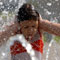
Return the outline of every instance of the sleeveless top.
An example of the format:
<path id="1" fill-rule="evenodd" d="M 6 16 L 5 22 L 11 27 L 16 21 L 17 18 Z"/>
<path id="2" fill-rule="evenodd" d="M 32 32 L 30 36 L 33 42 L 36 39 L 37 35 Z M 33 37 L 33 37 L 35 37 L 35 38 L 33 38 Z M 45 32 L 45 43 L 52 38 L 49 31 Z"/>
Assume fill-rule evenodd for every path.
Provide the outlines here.
<path id="1" fill-rule="evenodd" d="M 12 46 L 10 46 L 11 56 L 13 58 L 12 60 L 15 60 L 15 58 L 17 58 L 18 56 L 21 58 L 21 60 L 28 60 L 28 59 L 22 59 L 23 57 L 20 57 L 21 56 L 23 55 L 23 56 L 27 56 L 27 58 L 28 58 L 28 55 L 24 55 L 25 53 L 27 53 L 26 50 L 20 43 L 19 41 L 15 41 L 14 44 Z M 31 45 L 32 45 L 32 47 L 34 49 L 34 51 L 40 52 L 39 53 L 43 53 L 43 46 L 44 46 L 41 33 L 38 31 L 32 39 L 30 42 Z M 19 60 L 19 59 L 16 59 L 16 60 Z M 19 55 L 21 55 L 19 56 Z M 30 59 L 30 58 L 29 59 Z"/>

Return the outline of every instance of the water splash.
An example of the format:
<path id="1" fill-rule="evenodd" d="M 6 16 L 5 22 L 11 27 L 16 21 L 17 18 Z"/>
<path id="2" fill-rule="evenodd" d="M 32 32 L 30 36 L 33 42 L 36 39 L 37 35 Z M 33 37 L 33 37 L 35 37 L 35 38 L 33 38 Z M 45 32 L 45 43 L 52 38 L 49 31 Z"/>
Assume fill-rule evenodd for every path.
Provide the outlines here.
<path id="1" fill-rule="evenodd" d="M 3 5 L 2 1 L 1 3 L 0 1 L 0 5 Z"/>
<path id="2" fill-rule="evenodd" d="M 20 42 L 22 45 L 23 46 L 26 48 L 28 54 L 30 55 L 31 59 L 32 60 L 39 60 L 35 57 L 35 53 L 33 49 L 32 48 L 32 47 L 29 42 L 26 41 L 28 40 L 25 40 L 24 36 L 20 34 L 18 34 L 15 36 L 10 37 L 10 38 L 7 42 L 3 52 L 1 54 L 1 60 L 5 60 L 4 59 L 8 60 L 7 57 L 7 56 L 11 57 L 10 52 L 10 46 L 14 44 L 14 40 L 15 42 L 16 40 Z M 6 49 L 6 47 L 7 47 L 7 48 Z"/>
<path id="3" fill-rule="evenodd" d="M 10 38 L 9 40 L 14 42 L 11 43 L 9 41 L 10 45 L 10 46 L 14 43 L 15 40 L 19 41 L 22 45 L 23 46 L 26 48 L 28 54 L 30 55 L 31 59 L 32 60 L 39 60 L 35 57 L 35 53 L 33 49 L 32 48 L 31 44 L 28 42 L 27 43 L 27 39 L 26 41 L 23 35 L 17 35 L 15 36 Z"/>
<path id="4" fill-rule="evenodd" d="M 39 7 L 39 10 L 40 10 L 40 7 L 42 7 L 44 9 L 44 12 L 46 13 L 46 15 L 52 15 L 50 16 L 51 17 L 51 21 L 53 21 L 54 23 L 57 23 L 54 20 L 53 16 L 55 16 L 55 13 L 56 13 L 56 17 L 60 18 L 60 13 L 59 13 L 59 9 L 58 9 L 58 11 L 56 9 L 53 9 L 53 8 L 60 8 L 58 7 L 59 6 L 59 0 L 54 0 L 54 1 L 58 2 L 58 6 L 57 7 L 53 4 L 53 1 L 51 0 L 51 3 L 46 0 L 46 2 L 45 1 L 40 1 L 38 5 L 41 4 L 41 6 Z M 0 16 L 0 29 L 1 31 L 4 31 L 4 30 L 3 28 L 5 25 L 10 25 L 10 21 L 12 21 L 14 16 L 13 13 L 13 12 L 11 17 L 8 15 L 9 14 L 3 13 L 3 15 Z M 8 54 L 9 52 L 7 52 L 8 49 L 5 49 L 6 47 L 4 48 L 3 46 L 2 47 L 0 47 L 0 52 L 2 53 L 1 56 L 0 56 L 1 60 L 8 60 L 8 59 L 4 58 L 4 56 L 8 57 Z M 22 4 L 26 2 L 25 0 L 19 0 L 19 4 L 18 4 L 19 6 L 16 8 L 16 10 L 15 10 L 15 15 L 19 7 L 21 6 Z M 57 51 L 57 48 L 56 48 L 57 47 L 55 42 L 52 42 L 55 43 L 54 45 L 55 45 L 55 47 L 54 48 L 55 50 L 54 51 L 56 50 Z M 0 2 L 0 6 L 2 5 L 2 8 L 4 8 L 4 6 L 3 6 L 3 2 Z M 55 53 L 57 58 L 56 58 L 56 60 L 59 59 L 57 55 L 57 52 Z M 36 0 L 29 0 L 32 1 L 32 2 Z M 5 19 L 4 16 L 8 17 Z M 49 49 L 48 49 L 48 52 L 50 53 Z M 50 55 L 47 52 L 48 56 Z M 45 2 L 46 5 L 44 5 Z M 53 7 L 53 5 L 56 7 Z M 59 21 L 55 19 L 56 21 Z M 48 8 L 46 7 L 49 6 Z M 51 46 L 50 48 L 53 47 Z M 10 2 L 11 0 L 9 0 Z M 43 4 L 42 2 L 44 2 Z M 57 4 L 56 2 L 55 4 Z M 42 14 L 44 13 L 42 12 Z M 58 16 L 57 14 L 59 14 Z M 42 16 L 44 16 L 43 14 Z M 46 2 L 48 2 L 46 3 Z M 46 6 L 46 5 L 48 5 Z M 53 11 L 53 10 L 55 10 Z M 8 12 L 8 13 L 10 13 Z M 54 12 L 52 13 L 52 12 Z M 7 21 L 5 22 L 5 21 Z M 4 51 L 4 50 L 6 50 Z M 16 1 L 16 0 L 15 1 Z M 37 1 L 38 2 L 38 1 Z M 36 3 L 36 2 L 35 2 Z M 40 2 L 41 2 L 41 3 Z M 37 4 L 36 4 L 37 5 Z M 44 6 L 43 5 L 44 5 Z M 45 7 L 44 6 L 45 6 Z M 1 7 L 0 8 L 1 8 Z M 9 7 L 10 8 L 10 7 Z M 51 7 L 51 8 L 50 7 Z M 50 9 L 49 8 L 50 8 Z M 43 10 L 42 10 L 43 11 Z M 52 10 L 52 11 L 51 10 Z M 7 11 L 6 11 L 7 12 Z M 51 16 L 52 16 L 52 17 Z M 4 18 L 4 19 L 3 18 Z M 52 44 L 52 43 L 51 43 Z M 6 53 L 6 54 L 5 54 Z M 10 55 L 9 56 L 10 56 Z M 48 58 L 49 58 L 49 57 Z"/>
<path id="5" fill-rule="evenodd" d="M 60 55 L 58 53 L 56 41 L 54 39 L 55 36 L 53 36 L 51 41 L 50 42 L 48 46 L 48 49 L 46 53 L 46 60 L 51 60 L 48 58 L 53 58 L 55 60 L 60 60 L 58 55 Z M 51 51 L 52 51 L 51 48 L 53 45 L 53 50 L 52 57 L 50 57 Z M 53 53 L 54 53 L 54 54 L 53 55 Z"/>
<path id="6" fill-rule="evenodd" d="M 50 49 L 54 40 L 52 39 L 49 44 L 48 49 L 46 55 L 46 60 L 48 60 L 50 51 Z"/>
<path id="7" fill-rule="evenodd" d="M 58 56 L 58 52 L 56 51 L 58 51 L 56 47 L 56 42 L 54 40 L 53 44 L 54 42 L 54 51 L 56 56 L 55 57 L 56 60 L 60 60 Z"/>
<path id="8" fill-rule="evenodd" d="M 48 2 L 47 5 L 50 6 L 53 4 Z"/>

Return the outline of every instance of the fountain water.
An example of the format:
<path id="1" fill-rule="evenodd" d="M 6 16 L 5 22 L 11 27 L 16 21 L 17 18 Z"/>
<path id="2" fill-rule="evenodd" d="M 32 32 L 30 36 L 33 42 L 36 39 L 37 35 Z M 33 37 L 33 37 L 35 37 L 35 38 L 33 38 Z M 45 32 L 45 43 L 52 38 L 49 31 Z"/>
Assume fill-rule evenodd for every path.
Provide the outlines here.
<path id="1" fill-rule="evenodd" d="M 57 60 L 59 60 L 59 54 L 57 53 L 59 53 L 57 49 L 60 48 L 56 46 L 58 46 L 55 40 L 54 39 L 54 35 L 52 39 L 48 45 L 48 49 L 46 53 L 46 60 L 51 60 L 49 59 L 54 60 L 52 59 Z"/>
<path id="2" fill-rule="evenodd" d="M 30 42 L 27 42 L 27 39 L 26 41 L 23 35 L 17 35 L 15 36 L 10 37 L 10 38 L 5 45 L 4 50 L 1 52 L 0 57 L 1 60 L 7 60 L 11 59 L 10 50 L 10 46 L 13 45 L 15 40 L 19 41 L 22 45 L 23 46 L 26 48 L 28 54 L 30 55 L 31 59 L 32 60 L 38 60 L 36 56 L 35 58 L 35 53 L 33 49 L 32 50 L 32 46 L 28 43 Z M 9 57 L 9 58 L 6 57 L 10 56 Z M 7 47 L 7 48 L 6 49 L 6 47 Z"/>
<path id="3" fill-rule="evenodd" d="M 26 49 L 28 54 L 30 55 L 31 59 L 32 60 L 38 60 L 36 56 L 35 58 L 35 53 L 33 49 L 32 48 L 31 44 L 28 42 L 27 43 L 27 39 L 26 41 L 23 35 L 17 35 L 15 36 L 14 36 L 10 38 L 8 44 L 10 45 L 9 48 L 12 44 L 13 46 L 13 44 L 15 40 L 19 41 L 22 45 L 24 48 L 25 46 L 25 50 Z M 7 46 L 8 46 L 8 45 L 7 44 Z"/>
<path id="4" fill-rule="evenodd" d="M 25 0 L 19 0 L 18 7 L 15 9 L 15 12 L 13 12 L 11 14 L 9 14 L 9 11 L 6 11 L 6 9 L 2 12 L 2 14 L 0 15 L 0 31 L 4 31 L 5 29 L 4 28 L 5 25 L 10 25 L 10 22 L 12 22 L 14 20 L 15 15 L 13 15 L 17 13 L 18 9 L 23 3 L 27 2 Z M 54 3 L 57 3 L 57 5 L 59 5 L 58 1 L 60 0 L 50 1 L 50 2 L 47 2 L 47 4 L 45 5 L 44 3 L 45 3 L 45 1 L 48 1 L 46 0 L 44 1 L 44 2 L 42 0 L 39 2 L 39 4 L 38 3 L 39 7 L 41 7 L 41 10 L 40 10 L 40 8 L 38 10 L 41 11 L 40 13 L 43 11 L 42 9 L 44 9 L 45 17 L 48 17 L 49 16 L 51 17 L 51 21 L 55 22 L 55 21 L 53 21 L 54 19 L 53 19 L 53 16 L 55 16 L 55 12 L 56 12 L 56 15 L 58 16 L 58 18 L 60 18 L 60 12 L 59 15 L 57 15 L 60 10 L 58 10 L 58 12 L 57 12 L 57 9 L 58 7 L 56 9 L 54 9 L 54 11 L 52 9 L 53 9 L 53 5 L 54 5 Z M 11 60 L 11 55 L 10 55 L 10 52 L 9 52 L 10 50 L 9 50 L 9 46 L 8 45 L 9 42 L 7 42 L 7 43 L 0 47 L 0 58 L 1 60 Z M 52 45 L 54 45 L 54 53 L 55 53 L 54 59 L 55 58 L 55 60 L 59 60 L 59 56 L 58 56 L 57 48 L 56 47 L 57 47 L 57 45 L 56 42 L 54 41 L 54 39 L 51 40 L 51 42 L 48 44 L 48 49 L 46 54 L 46 59 L 43 60 L 51 60 L 49 58 L 50 57 L 51 47 L 52 47 Z M 0 6 L 3 5 L 3 2 L 0 2 Z M 50 8 L 51 10 L 48 9 L 47 7 L 52 7 L 52 9 Z M 4 6 L 2 6 L 2 8 L 1 9 L 4 8 Z M 34 55 L 34 51 L 33 54 L 31 55 L 32 58 L 32 55 Z M 35 1 L 35 0 L 31 0 L 31 1 Z M 44 16 L 43 12 L 42 15 Z M 29 44 L 30 47 L 30 44 L 29 43 L 26 43 Z M 9 0 L 11 2 L 12 0 Z M 55 20 L 57 21 L 55 17 Z M 8 56 L 10 56 L 9 59 Z M 52 16 L 50 16 L 51 14 Z M 8 47 L 7 49 L 6 47 Z M 28 51 L 30 53 L 30 51 Z M 21 42 L 19 39 L 20 42 Z M 26 42 L 26 41 L 23 41 Z M 13 43 L 10 43 L 13 44 Z M 16 2 L 16 0 L 15 1 Z M 35 2 L 34 3 L 35 4 Z M 42 4 L 44 4 L 42 5 Z M 46 6 L 44 7 L 44 6 Z M 25 46 L 25 45 L 23 44 Z M 35 57 L 33 56 L 33 57 Z M 37 1 L 38 2 L 38 1 Z M 40 3 L 41 2 L 41 3 Z M 44 6 L 43 6 L 44 5 Z M 52 10 L 52 11 L 51 11 Z M 55 10 L 56 10 L 56 11 Z M 52 12 L 53 11 L 53 12 Z M 55 11 L 55 12 L 54 12 Z M 11 16 L 12 15 L 12 16 Z M 2 26 L 2 27 L 1 27 Z M 15 36 L 16 37 L 16 36 Z M 10 40 L 11 41 L 11 40 Z M 59 47 L 58 47 L 59 48 Z M 31 49 L 31 48 L 30 48 Z M 32 50 L 33 51 L 33 50 Z M 53 60 L 53 59 L 52 60 Z"/>

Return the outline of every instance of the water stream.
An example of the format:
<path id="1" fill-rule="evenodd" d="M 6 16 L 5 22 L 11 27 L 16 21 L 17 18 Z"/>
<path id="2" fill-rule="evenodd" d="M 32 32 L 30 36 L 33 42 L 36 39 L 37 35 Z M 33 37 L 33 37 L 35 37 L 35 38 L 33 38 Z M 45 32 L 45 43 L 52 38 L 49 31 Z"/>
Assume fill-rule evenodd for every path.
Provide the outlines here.
<path id="1" fill-rule="evenodd" d="M 20 39 L 18 39 L 19 38 L 19 36 L 17 37 L 17 35 L 13 37 L 11 37 L 8 42 L 2 45 L 2 46 L 0 47 L 0 60 L 11 60 L 10 49 L 9 49 L 10 45 L 12 45 L 13 44 L 13 41 L 11 41 L 12 39 L 13 38 L 13 40 L 17 40 L 15 39 L 17 37 L 18 40 L 22 43 L 22 45 L 25 47 L 26 46 L 27 46 L 26 49 L 28 49 L 27 51 L 31 57 L 31 60 L 35 60 L 38 59 L 34 56 L 34 52 L 33 49 L 31 48 L 31 45 L 28 42 L 23 39 L 24 41 L 22 42 L 22 41 L 20 41 Z M 38 3 L 37 5 L 34 6 L 39 7 L 39 9 L 36 10 L 40 11 L 41 15 L 43 15 L 43 17 L 44 17 L 43 13 L 42 12 L 44 10 L 44 13 L 46 18 L 47 17 L 47 18 L 49 17 L 50 18 L 50 21 L 54 22 L 55 23 L 58 22 L 57 18 L 59 19 L 60 18 L 60 12 L 59 15 L 59 16 L 57 11 L 53 11 L 53 10 L 55 10 L 54 8 L 53 10 L 51 9 L 52 11 L 49 11 L 49 8 L 47 9 L 47 7 L 50 7 L 53 8 L 53 6 L 52 5 L 54 5 L 55 3 L 57 3 L 57 5 L 60 5 L 60 4 L 58 4 L 58 2 L 59 0 L 56 0 L 54 2 L 51 0 L 51 1 L 49 0 L 50 2 L 47 2 L 46 6 L 44 5 L 44 2 L 43 1 L 42 2 L 40 1 L 39 2 L 41 2 L 39 5 L 38 1 L 36 3 Z M 27 0 L 25 1 L 25 0 L 20 0 L 18 1 L 18 6 L 16 7 L 14 12 L 11 12 L 11 14 L 9 13 L 9 11 L 6 11 L 6 9 L 3 10 L 2 12 L 2 14 L 0 14 L 0 31 L 5 31 L 6 29 L 4 28 L 6 25 L 10 25 L 12 23 L 12 21 L 14 21 L 15 14 L 16 14 L 19 8 L 23 3 L 25 3 Z M 46 55 L 42 58 L 42 60 L 60 60 L 60 55 L 59 52 L 60 52 L 60 45 L 58 43 L 56 43 L 56 41 L 54 40 L 54 37 L 50 40 L 50 42 L 48 43 L 47 47 L 49 47 L 46 49 L 47 52 L 45 54 L 43 53 L 43 55 Z M 5 0 L 3 0 L 3 2 L 1 2 L 2 0 L 0 2 L 0 6 L 2 6 L 2 8 L 0 7 L 0 9 L 4 8 L 3 3 Z M 12 1 L 14 1 L 17 2 L 17 0 L 7 0 L 12 3 Z M 57 17 L 55 17 L 55 14 L 57 14 Z M 10 5 L 8 9 L 10 9 Z M 46 45 L 45 45 L 45 48 L 46 48 Z M 33 4 L 35 4 L 35 2 Z M 39 10 L 41 8 L 41 10 Z M 30 51 L 32 51 L 32 53 Z M 56 8 L 56 9 L 58 9 Z M 42 9 L 44 9 L 42 10 Z M 29 0 L 30 1 L 30 0 Z M 31 0 L 32 1 L 32 0 Z M 33 0 L 34 1 L 34 0 Z M 47 0 L 46 0 L 47 1 Z M 8 2 L 7 2 L 8 3 Z M 42 3 L 42 4 L 41 3 Z M 43 4 L 43 5 L 42 4 Z M 37 5 L 38 5 L 38 6 Z M 44 6 L 45 6 L 45 7 Z M 52 7 L 51 7 L 52 6 Z M 58 10 L 59 11 L 59 10 Z M 52 11 L 53 11 L 53 12 Z M 56 12 L 56 13 L 55 12 Z M 50 16 L 50 17 L 49 16 Z M 28 44 L 28 45 L 27 44 Z M 7 47 L 7 48 L 6 48 Z M 30 48 L 29 48 L 30 47 Z M 29 49 L 28 48 L 29 48 Z M 45 51 L 45 50 L 44 50 Z"/>

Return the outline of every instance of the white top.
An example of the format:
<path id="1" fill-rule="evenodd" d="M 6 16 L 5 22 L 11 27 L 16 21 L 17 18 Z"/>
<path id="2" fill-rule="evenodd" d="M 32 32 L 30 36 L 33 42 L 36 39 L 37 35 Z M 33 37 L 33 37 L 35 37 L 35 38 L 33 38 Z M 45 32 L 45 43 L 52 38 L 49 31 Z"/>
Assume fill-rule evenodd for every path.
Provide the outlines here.
<path id="1" fill-rule="evenodd" d="M 11 60 L 31 60 L 31 59 L 30 55 L 26 52 L 22 52 L 22 53 L 14 55 L 11 55 Z M 35 36 L 34 37 L 30 42 L 36 42 L 34 41 L 40 40 L 40 36 L 38 32 L 37 32 Z M 35 52 L 35 57 L 39 59 L 37 60 L 41 60 L 41 52 L 34 50 Z M 15 47 L 16 47 L 16 46 L 15 45 Z"/>

